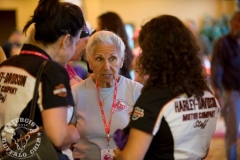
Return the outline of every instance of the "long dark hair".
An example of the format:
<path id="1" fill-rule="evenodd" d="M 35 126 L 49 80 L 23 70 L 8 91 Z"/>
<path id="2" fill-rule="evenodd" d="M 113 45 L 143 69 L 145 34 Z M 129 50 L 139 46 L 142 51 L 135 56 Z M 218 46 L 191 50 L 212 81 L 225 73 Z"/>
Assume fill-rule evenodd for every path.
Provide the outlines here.
<path id="1" fill-rule="evenodd" d="M 125 51 L 125 59 L 123 67 L 121 69 L 121 74 L 125 76 L 126 77 L 130 78 L 130 74 L 129 74 L 131 66 L 132 61 L 133 59 L 133 55 L 128 43 L 128 37 L 125 28 L 125 26 L 121 18 L 117 13 L 113 12 L 108 12 L 101 14 L 98 18 L 98 19 L 101 23 L 101 30 L 106 30 L 111 31 L 118 35 L 122 39 L 124 43 L 126 48 Z"/>
<path id="2" fill-rule="evenodd" d="M 35 35 L 34 37 L 36 41 L 40 41 L 44 44 L 49 44 L 53 43 L 58 40 L 58 38 L 62 36 L 62 35 L 69 34 L 74 37 L 84 25 L 85 21 L 81 9 L 77 6 L 71 3 L 63 2 L 58 2 L 58 0 L 40 0 L 38 5 L 34 12 L 34 14 L 31 18 L 26 24 L 23 30 L 24 34 L 32 23 L 35 25 Z"/>
<path id="3" fill-rule="evenodd" d="M 191 31 L 177 18 L 173 16 L 169 15 L 163 15 L 154 18 L 145 24 L 142 28 L 140 32 L 139 40 L 139 44 L 142 50 L 139 58 L 137 62 L 137 66 L 139 67 L 141 75 L 150 75 L 143 89 L 143 91 L 148 88 L 153 87 L 169 87 L 174 97 L 181 94 L 186 93 L 189 97 L 193 95 L 197 97 L 201 97 L 204 90 L 209 90 L 206 81 L 206 76 L 203 72 L 203 67 L 201 61 L 198 57 L 199 48 Z"/>

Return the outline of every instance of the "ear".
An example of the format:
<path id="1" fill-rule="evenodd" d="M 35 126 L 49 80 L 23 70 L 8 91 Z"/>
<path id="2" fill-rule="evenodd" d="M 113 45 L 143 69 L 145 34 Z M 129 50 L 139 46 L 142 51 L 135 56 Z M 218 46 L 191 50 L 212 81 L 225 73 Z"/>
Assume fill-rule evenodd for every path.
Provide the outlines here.
<path id="1" fill-rule="evenodd" d="M 71 43 L 71 38 L 70 34 L 66 34 L 68 35 L 64 35 L 62 41 L 62 45 L 64 49 Z"/>

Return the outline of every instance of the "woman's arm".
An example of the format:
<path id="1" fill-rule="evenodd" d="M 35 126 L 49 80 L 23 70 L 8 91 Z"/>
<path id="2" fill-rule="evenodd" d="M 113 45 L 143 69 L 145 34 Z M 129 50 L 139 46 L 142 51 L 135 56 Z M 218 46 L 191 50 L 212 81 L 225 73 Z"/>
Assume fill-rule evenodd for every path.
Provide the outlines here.
<path id="1" fill-rule="evenodd" d="M 42 115 L 44 130 L 50 139 L 54 146 L 61 150 L 69 148 L 72 143 L 76 143 L 80 138 L 80 137 L 76 128 L 72 125 L 68 125 L 67 122 L 67 107 L 61 106 L 63 107 L 59 107 L 48 109 L 42 111 Z"/>
<path id="2" fill-rule="evenodd" d="M 149 147 L 153 137 L 154 136 L 148 133 L 144 132 L 143 132 L 137 129 L 131 127 L 129 137 L 126 145 L 122 151 L 121 152 L 118 148 L 115 153 L 116 155 L 116 160 L 140 160 L 144 159 L 146 153 Z"/>

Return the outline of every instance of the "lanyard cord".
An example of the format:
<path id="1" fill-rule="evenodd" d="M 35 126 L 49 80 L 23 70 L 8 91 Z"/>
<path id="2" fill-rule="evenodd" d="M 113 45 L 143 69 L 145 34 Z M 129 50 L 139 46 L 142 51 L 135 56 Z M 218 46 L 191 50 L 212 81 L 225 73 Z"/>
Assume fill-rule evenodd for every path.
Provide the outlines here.
<path id="1" fill-rule="evenodd" d="M 78 82 L 81 82 L 80 76 L 79 78 L 78 76 L 74 70 L 72 69 L 74 68 L 72 68 L 68 65 L 67 64 L 66 68 L 70 77 L 70 79 L 73 78 Z"/>
<path id="2" fill-rule="evenodd" d="M 26 54 L 35 55 L 41 57 L 45 59 L 49 59 L 47 56 L 41 53 L 34 51 L 25 50 L 21 50 L 20 53 L 21 54 Z"/>
<path id="3" fill-rule="evenodd" d="M 115 107 L 116 105 L 115 104 L 117 93 L 118 87 L 117 82 L 117 78 L 115 82 L 114 95 L 112 105 L 110 116 L 109 122 L 108 125 L 105 117 L 103 106 L 100 98 L 99 88 L 98 86 L 98 82 L 96 79 L 96 91 L 98 96 L 98 100 L 101 113 L 103 121 L 106 134 L 106 138 L 108 147 L 109 149 L 110 135 L 109 137 L 111 123 L 113 112 L 114 114 Z"/>

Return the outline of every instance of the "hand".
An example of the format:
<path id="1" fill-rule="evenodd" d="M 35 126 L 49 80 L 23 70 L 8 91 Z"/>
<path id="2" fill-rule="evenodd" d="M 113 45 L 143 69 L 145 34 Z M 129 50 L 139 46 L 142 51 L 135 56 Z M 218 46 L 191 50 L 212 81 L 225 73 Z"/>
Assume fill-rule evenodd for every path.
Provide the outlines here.
<path id="1" fill-rule="evenodd" d="M 68 127 L 70 131 L 73 141 L 72 143 L 77 143 L 79 141 L 80 137 L 80 136 L 77 129 L 73 124 L 69 124 Z"/>

